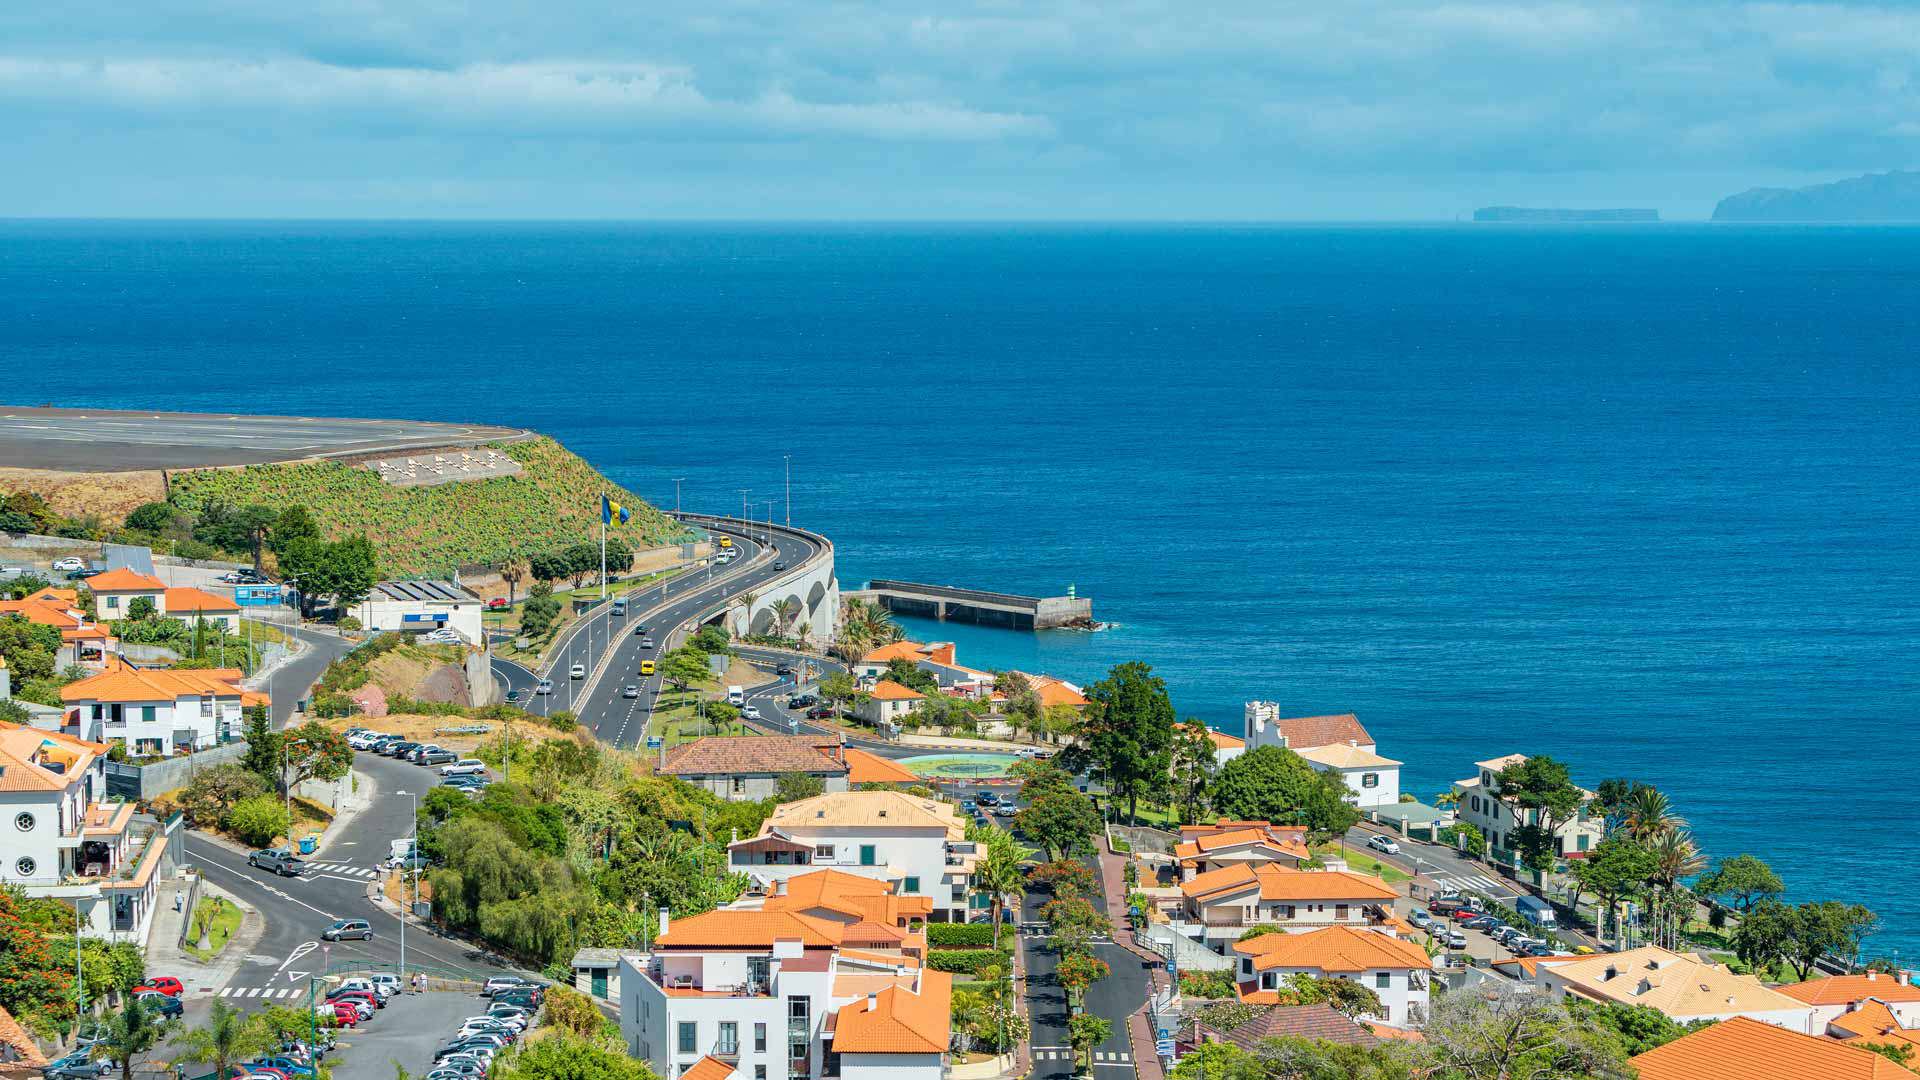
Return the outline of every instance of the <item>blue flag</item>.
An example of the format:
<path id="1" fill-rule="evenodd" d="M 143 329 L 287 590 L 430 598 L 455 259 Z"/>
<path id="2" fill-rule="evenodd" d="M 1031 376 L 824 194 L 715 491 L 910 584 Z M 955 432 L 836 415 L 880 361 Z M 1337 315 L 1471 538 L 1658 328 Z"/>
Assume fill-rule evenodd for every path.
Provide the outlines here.
<path id="1" fill-rule="evenodd" d="M 612 501 L 607 497 L 603 495 L 602 500 L 602 518 L 603 524 L 611 524 L 616 515 L 620 523 L 624 524 L 630 521 L 631 513 L 629 508 Z"/>

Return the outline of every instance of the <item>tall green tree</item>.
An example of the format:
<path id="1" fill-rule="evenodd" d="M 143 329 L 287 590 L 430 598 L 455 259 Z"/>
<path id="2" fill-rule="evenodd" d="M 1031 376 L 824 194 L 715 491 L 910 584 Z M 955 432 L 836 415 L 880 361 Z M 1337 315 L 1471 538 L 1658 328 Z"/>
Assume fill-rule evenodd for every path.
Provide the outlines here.
<path id="1" fill-rule="evenodd" d="M 1695 888 L 1704 895 L 1725 898 L 1737 911 L 1746 912 L 1762 900 L 1779 897 L 1785 890 L 1784 882 L 1768 864 L 1753 855 L 1744 854 L 1720 860 L 1713 869 L 1699 878 Z"/>
<path id="2" fill-rule="evenodd" d="M 998 828 L 989 828 L 982 831 L 983 856 L 978 862 L 973 880 L 974 888 L 989 897 L 996 943 L 1008 900 L 1020 894 L 1025 886 L 1021 869 L 1026 853 L 1008 833 Z"/>
<path id="3" fill-rule="evenodd" d="M 121 1080 L 132 1080 L 137 1059 L 146 1054 L 169 1034 L 169 1026 L 155 1015 L 143 1001 L 131 1000 L 108 1021 L 104 1040 L 92 1047 L 90 1053 L 94 1060 L 119 1061 Z"/>
<path id="4" fill-rule="evenodd" d="M 0 655 L 6 662 L 15 692 L 28 680 L 50 678 L 54 675 L 56 655 L 61 646 L 60 632 L 56 628 L 35 623 L 20 615 L 0 614 Z"/>
<path id="5" fill-rule="evenodd" d="M 1558 831 L 1577 816 L 1585 802 L 1585 794 L 1572 781 L 1567 766 L 1547 755 L 1536 755 L 1506 767 L 1498 775 L 1499 794 L 1502 799 L 1529 813 L 1521 827 L 1513 831 L 1514 845 L 1529 868 L 1543 872 L 1552 868 L 1558 852 Z"/>
<path id="6" fill-rule="evenodd" d="M 332 542 L 309 538 L 291 542 L 281 556 L 282 573 L 297 580 L 304 607 L 310 610 L 314 603 L 324 600 L 344 610 L 361 601 L 378 580 L 376 554 L 372 544 L 363 534 Z"/>
<path id="7" fill-rule="evenodd" d="M 271 1036 L 260 1026 L 250 1023 L 246 1014 L 216 998 L 204 1026 L 180 1029 L 172 1040 L 179 1046 L 187 1060 L 212 1065 L 215 1077 L 223 1078 L 232 1075 L 234 1065 L 266 1049 Z"/>
<path id="8" fill-rule="evenodd" d="M 1113 667 L 1107 678 L 1087 688 L 1088 707 L 1083 715 L 1082 734 L 1074 749 L 1073 760 L 1083 758 L 1100 769 L 1111 795 L 1126 802 L 1129 820 L 1135 819 L 1139 797 L 1168 772 L 1176 716 L 1163 679 L 1153 675 L 1150 665 L 1132 660 Z"/>
<path id="9" fill-rule="evenodd" d="M 1071 790 L 1055 790 L 1044 793 L 1032 801 L 1014 817 L 1015 827 L 1045 850 L 1049 858 L 1066 855 L 1091 853 L 1095 848 L 1095 838 L 1101 834 L 1103 826 L 1098 810 L 1086 796 Z"/>
<path id="10" fill-rule="evenodd" d="M 246 750 L 240 763 L 247 771 L 259 777 L 263 783 L 278 786 L 280 779 L 281 751 L 281 735 L 273 729 L 269 709 L 264 706 L 252 706 L 245 709 L 246 721 L 245 734 Z"/>
<path id="11" fill-rule="evenodd" d="M 1617 912 L 1619 903 L 1643 894 L 1656 869 L 1656 859 L 1651 851 L 1622 833 L 1601 840 L 1585 858 L 1572 863 L 1571 872 L 1581 888 L 1596 895 L 1601 903 L 1603 915 L 1601 933 L 1605 935 L 1607 921 L 1618 923 Z"/>
<path id="12" fill-rule="evenodd" d="M 1511 990 L 1490 995 L 1453 993 L 1439 998 L 1424 1030 L 1425 1044 L 1420 1054 L 1421 1075 L 1452 1080 L 1625 1080 L 1635 1075 L 1620 1041 L 1598 1022 L 1540 994 Z"/>
<path id="13" fill-rule="evenodd" d="M 1333 770 L 1320 770 L 1291 750 L 1265 744 L 1235 758 L 1219 770 L 1210 789 L 1213 810 L 1230 818 L 1307 826 L 1312 841 L 1320 842 L 1342 835 L 1360 819 L 1345 781 Z"/>
<path id="14" fill-rule="evenodd" d="M 1217 765 L 1215 748 L 1204 722 L 1191 716 L 1176 729 L 1171 750 L 1172 781 L 1184 822 L 1195 822 L 1206 807 L 1208 793 Z"/>
<path id="15" fill-rule="evenodd" d="M 298 784 L 310 779 L 336 780 L 346 775 L 352 766 L 353 752 L 343 736 L 318 721 L 309 721 L 296 728 L 289 729 L 279 737 L 280 760 L 275 764 L 279 785 L 283 794 Z"/>
<path id="16" fill-rule="evenodd" d="M 1112 1024 L 1107 1019 L 1090 1014 L 1082 1013 L 1071 1016 L 1068 1022 L 1068 1036 L 1070 1046 L 1077 1060 L 1085 1056 L 1091 1065 L 1091 1054 L 1094 1048 L 1104 1043 L 1112 1035 Z"/>

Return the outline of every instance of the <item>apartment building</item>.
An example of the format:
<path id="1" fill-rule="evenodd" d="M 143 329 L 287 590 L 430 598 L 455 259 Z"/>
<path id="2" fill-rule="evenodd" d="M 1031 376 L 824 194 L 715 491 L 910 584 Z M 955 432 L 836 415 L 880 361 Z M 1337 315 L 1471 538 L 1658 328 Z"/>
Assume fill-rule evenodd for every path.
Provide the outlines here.
<path id="1" fill-rule="evenodd" d="M 830 793 L 778 806 L 755 837 L 735 841 L 728 846 L 731 869 L 748 875 L 766 889 L 783 880 L 826 868 L 891 884 L 898 895 L 928 897 L 933 921 L 966 921 L 971 902 L 970 883 L 979 855 L 975 844 L 966 840 L 964 826 L 951 804 L 892 791 L 850 791 Z"/>
<path id="2" fill-rule="evenodd" d="M 1538 824 L 1538 811 L 1522 808 L 1503 798 L 1500 791 L 1499 774 L 1509 766 L 1525 763 L 1526 755 L 1511 754 L 1475 763 L 1476 776 L 1454 782 L 1456 821 L 1474 826 L 1487 839 L 1489 859 L 1518 866 L 1519 858 L 1515 845 L 1515 834 L 1522 826 Z M 1597 816 L 1590 816 L 1582 812 L 1556 829 L 1557 852 L 1563 858 L 1580 858 L 1604 837 L 1604 822 Z M 1594 793 L 1584 792 L 1589 801 Z"/>

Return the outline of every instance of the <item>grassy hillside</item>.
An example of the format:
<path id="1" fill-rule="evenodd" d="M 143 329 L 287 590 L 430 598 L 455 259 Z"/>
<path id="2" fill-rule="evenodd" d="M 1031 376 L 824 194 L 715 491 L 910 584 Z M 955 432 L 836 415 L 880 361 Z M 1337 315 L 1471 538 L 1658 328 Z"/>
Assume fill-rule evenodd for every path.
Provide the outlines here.
<path id="1" fill-rule="evenodd" d="M 631 523 L 611 526 L 609 535 L 622 535 L 637 549 L 683 538 L 683 528 L 549 438 L 495 446 L 524 467 L 518 476 L 409 488 L 392 486 L 364 467 L 327 462 L 174 472 L 169 479 L 169 500 L 194 511 L 213 501 L 278 508 L 305 504 L 331 539 L 365 532 L 379 551 L 383 575 L 443 574 L 452 566 L 491 564 L 598 538 L 599 500 L 603 493 L 632 508 Z"/>

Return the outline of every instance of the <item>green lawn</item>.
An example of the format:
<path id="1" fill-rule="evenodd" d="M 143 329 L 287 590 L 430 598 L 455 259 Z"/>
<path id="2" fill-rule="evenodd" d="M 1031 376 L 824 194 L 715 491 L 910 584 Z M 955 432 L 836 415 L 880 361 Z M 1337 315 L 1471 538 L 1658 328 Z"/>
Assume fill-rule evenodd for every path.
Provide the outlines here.
<path id="1" fill-rule="evenodd" d="M 185 951 L 201 961 L 207 961 L 219 954 L 240 926 L 243 914 L 238 907 L 223 899 L 208 897 L 199 901 L 196 905 Z M 204 928 L 209 946 L 203 950 L 198 947 L 200 932 Z"/>
<path id="2" fill-rule="evenodd" d="M 1324 844 L 1315 849 L 1318 854 L 1344 858 L 1352 870 L 1381 877 L 1387 884 L 1396 884 L 1410 879 L 1412 875 L 1378 859 L 1351 844 L 1345 847 L 1344 855 L 1339 844 Z"/>

